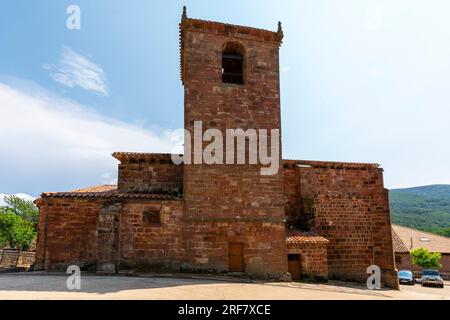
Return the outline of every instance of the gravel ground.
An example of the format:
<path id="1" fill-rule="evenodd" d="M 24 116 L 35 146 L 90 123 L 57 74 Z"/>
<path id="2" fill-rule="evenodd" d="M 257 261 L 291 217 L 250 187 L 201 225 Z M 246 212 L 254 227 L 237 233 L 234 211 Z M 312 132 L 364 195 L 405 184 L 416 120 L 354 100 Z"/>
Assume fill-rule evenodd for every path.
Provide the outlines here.
<path id="1" fill-rule="evenodd" d="M 197 277 L 193 278 L 165 277 L 100 276 L 92 275 L 81 275 L 81 290 L 68 290 L 66 286 L 67 275 L 35 272 L 0 274 L 0 299 L 160 299 L 194 299 L 198 300 L 215 299 L 236 299 L 240 300 L 263 299 L 282 299 L 305 300 L 327 299 L 338 300 L 406 299 L 445 299 L 450 300 L 450 285 L 448 281 L 444 289 L 439 288 L 423 287 L 419 285 L 411 286 L 401 286 L 401 291 L 384 289 L 375 291 L 369 290 L 360 285 L 331 281 L 325 284 L 305 283 L 297 282 L 287 283 L 222 281 L 212 278 Z"/>

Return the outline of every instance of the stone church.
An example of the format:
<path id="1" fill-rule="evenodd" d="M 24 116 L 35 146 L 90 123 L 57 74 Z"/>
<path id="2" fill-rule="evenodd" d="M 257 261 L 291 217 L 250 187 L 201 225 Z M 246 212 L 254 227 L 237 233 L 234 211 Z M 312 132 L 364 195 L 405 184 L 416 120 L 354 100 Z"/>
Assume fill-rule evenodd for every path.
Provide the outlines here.
<path id="1" fill-rule="evenodd" d="M 366 282 L 368 265 L 380 266 L 383 285 L 397 287 L 397 279 L 394 262 L 388 192 L 383 185 L 383 170 L 378 164 L 296 160 L 282 160 L 281 147 L 277 155 L 280 165 L 275 175 L 260 175 L 261 164 L 174 164 L 170 154 L 118 152 L 111 155 L 119 161 L 117 185 L 104 185 L 64 192 L 45 192 L 36 202 L 40 211 L 35 269 L 59 270 L 75 263 L 85 269 L 106 273 L 128 270 L 145 271 L 198 272 L 244 274 L 252 277 L 273 278 L 287 277 L 320 280 L 335 279 Z M 276 32 L 248 27 L 188 18 L 184 8 L 179 28 L 181 81 L 184 87 L 184 127 L 191 133 L 194 121 L 201 120 L 205 127 L 213 127 L 223 131 L 227 128 L 281 129 L 280 104 L 279 56 L 283 33 L 280 22 Z"/>

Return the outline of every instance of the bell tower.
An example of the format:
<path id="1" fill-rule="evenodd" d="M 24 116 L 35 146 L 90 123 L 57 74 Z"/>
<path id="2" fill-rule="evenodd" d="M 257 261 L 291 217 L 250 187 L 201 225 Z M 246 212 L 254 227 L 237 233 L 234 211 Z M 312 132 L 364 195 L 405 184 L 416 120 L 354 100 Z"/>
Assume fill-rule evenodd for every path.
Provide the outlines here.
<path id="1" fill-rule="evenodd" d="M 241 271 L 252 274 L 277 275 L 287 271 L 284 204 L 281 149 L 280 89 L 279 74 L 279 50 L 283 36 L 280 22 L 276 32 L 254 28 L 189 18 L 184 7 L 180 26 L 181 78 L 184 88 L 184 127 L 191 134 L 185 140 L 184 187 L 184 238 L 186 268 L 225 271 Z M 214 129 L 223 135 L 223 162 L 206 163 L 199 154 L 214 139 L 204 136 L 207 129 Z M 266 145 L 272 160 L 271 166 L 276 169 L 269 174 L 262 173 L 269 165 L 260 158 L 262 145 Z M 227 134 L 229 129 L 247 133 L 244 146 L 239 147 L 238 138 Z M 250 154 L 250 142 L 255 140 L 258 151 L 255 155 Z M 200 148 L 194 141 L 195 136 L 203 138 Z M 267 132 L 267 140 L 261 140 L 261 132 Z M 239 159 L 238 153 L 245 149 L 245 157 Z M 230 149 L 230 143 L 235 143 Z M 227 161 L 233 159 L 233 164 Z"/>

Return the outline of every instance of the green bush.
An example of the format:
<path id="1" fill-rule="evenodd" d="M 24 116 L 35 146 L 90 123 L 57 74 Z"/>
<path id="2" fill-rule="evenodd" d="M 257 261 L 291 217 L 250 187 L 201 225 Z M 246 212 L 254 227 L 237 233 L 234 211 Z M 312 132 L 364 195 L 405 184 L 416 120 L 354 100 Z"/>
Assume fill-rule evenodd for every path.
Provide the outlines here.
<path id="1" fill-rule="evenodd" d="M 9 196 L 4 199 L 8 206 L 0 207 L 0 247 L 8 246 L 12 248 L 19 248 L 23 250 L 27 250 L 33 240 L 36 236 L 36 231 L 39 213 L 37 208 L 32 201 L 24 200 L 15 196 Z"/>
<path id="2" fill-rule="evenodd" d="M 425 268 L 434 268 L 438 269 L 442 267 L 442 266 L 439 262 L 441 258 L 441 254 L 439 253 L 433 253 L 428 250 L 424 248 L 419 248 L 412 250 L 410 253 L 412 259 L 412 263 L 417 266 L 419 266 Z"/>

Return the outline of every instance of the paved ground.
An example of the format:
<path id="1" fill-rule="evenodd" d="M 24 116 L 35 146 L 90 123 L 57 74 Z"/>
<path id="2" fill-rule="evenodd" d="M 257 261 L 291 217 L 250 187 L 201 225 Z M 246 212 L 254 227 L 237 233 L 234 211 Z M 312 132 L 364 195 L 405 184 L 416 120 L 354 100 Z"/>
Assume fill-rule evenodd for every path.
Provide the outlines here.
<path id="1" fill-rule="evenodd" d="M 258 282 L 246 283 L 200 278 L 193 279 L 164 277 L 140 277 L 82 275 L 81 289 L 71 291 L 66 288 L 67 275 L 61 274 L 29 273 L 0 274 L 0 299 L 196 299 L 200 300 L 211 299 L 236 299 L 240 300 L 257 299 L 337 299 L 347 300 L 356 299 L 360 300 L 375 299 L 445 299 L 450 300 L 450 285 L 447 281 L 445 289 L 423 287 L 419 285 L 411 286 L 401 286 L 401 290 L 388 290 L 370 291 L 359 285 L 337 282 L 332 282 L 325 284 L 301 283 L 288 283 Z"/>

